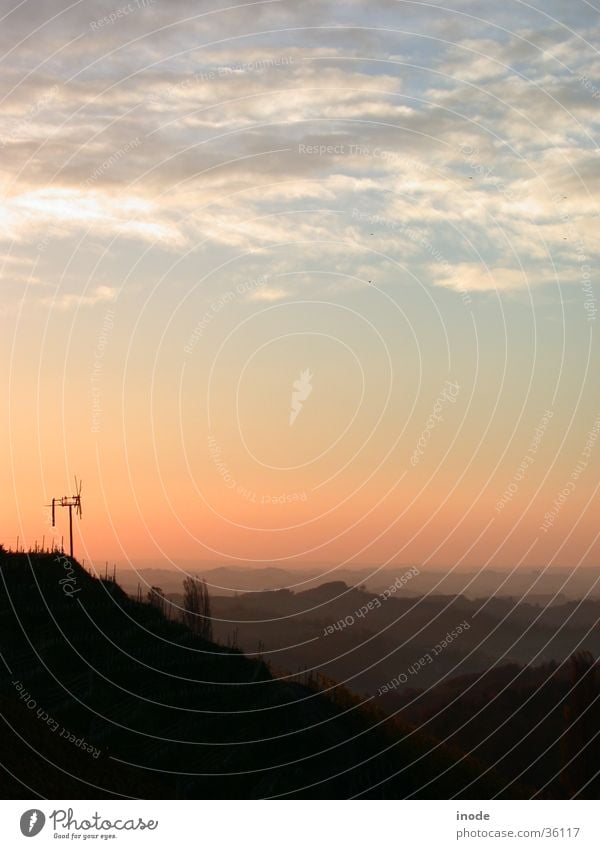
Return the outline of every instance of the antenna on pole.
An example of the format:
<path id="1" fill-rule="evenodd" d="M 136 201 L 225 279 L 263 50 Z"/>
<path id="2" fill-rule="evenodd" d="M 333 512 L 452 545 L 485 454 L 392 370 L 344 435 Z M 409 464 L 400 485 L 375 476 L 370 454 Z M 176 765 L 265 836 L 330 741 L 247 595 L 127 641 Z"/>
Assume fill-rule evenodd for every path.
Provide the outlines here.
<path id="1" fill-rule="evenodd" d="M 75 495 L 70 497 L 64 496 L 60 498 L 53 498 L 51 503 L 52 511 L 52 526 L 54 527 L 56 523 L 55 507 L 67 507 L 69 511 L 69 529 L 70 557 L 73 558 L 73 507 L 81 521 L 82 515 L 82 502 L 81 498 L 82 482 L 81 478 L 78 482 L 75 476 Z"/>

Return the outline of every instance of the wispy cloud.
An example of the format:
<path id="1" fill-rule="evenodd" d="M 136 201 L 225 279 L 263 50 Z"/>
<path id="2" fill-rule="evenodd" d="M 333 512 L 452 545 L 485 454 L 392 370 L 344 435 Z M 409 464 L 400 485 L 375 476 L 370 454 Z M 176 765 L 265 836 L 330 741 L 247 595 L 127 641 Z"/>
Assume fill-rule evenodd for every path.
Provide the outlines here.
<path id="1" fill-rule="evenodd" d="M 106 286 L 98 286 L 93 291 L 83 294 L 76 293 L 60 292 L 52 296 L 46 296 L 39 299 L 39 303 L 54 309 L 65 310 L 70 310 L 76 308 L 94 306 L 100 303 L 110 302 L 115 300 L 117 293 L 117 288 Z"/>

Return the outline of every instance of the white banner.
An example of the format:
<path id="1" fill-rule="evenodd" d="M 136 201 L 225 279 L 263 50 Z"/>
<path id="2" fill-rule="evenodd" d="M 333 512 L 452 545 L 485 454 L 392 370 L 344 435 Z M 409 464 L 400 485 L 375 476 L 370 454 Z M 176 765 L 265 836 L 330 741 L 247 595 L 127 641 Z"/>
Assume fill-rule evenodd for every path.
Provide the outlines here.
<path id="1" fill-rule="evenodd" d="M 0 802 L 0 845 L 5 848 L 64 844 L 68 841 L 83 844 L 147 847 L 200 847 L 242 849 L 259 845 L 263 849 L 316 849 L 333 846 L 348 849 L 369 849 L 378 843 L 387 847 L 436 847 L 462 846 L 529 847 L 540 846 L 590 849 L 598 847 L 597 801 L 494 801 L 490 802 L 420 801 L 167 801 L 56 801 L 24 800 Z"/>

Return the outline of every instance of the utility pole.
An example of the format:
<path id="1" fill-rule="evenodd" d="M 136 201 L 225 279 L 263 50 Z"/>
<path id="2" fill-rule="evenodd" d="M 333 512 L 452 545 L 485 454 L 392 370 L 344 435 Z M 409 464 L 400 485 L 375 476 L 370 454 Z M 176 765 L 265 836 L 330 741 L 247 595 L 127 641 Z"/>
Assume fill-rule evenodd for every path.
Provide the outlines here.
<path id="1" fill-rule="evenodd" d="M 70 497 L 53 498 L 50 506 L 52 507 L 52 527 L 55 527 L 56 522 L 55 507 L 68 507 L 69 513 L 69 543 L 70 557 L 73 558 L 73 507 L 81 520 L 82 516 L 82 508 L 81 495 L 82 481 L 80 480 L 78 485 L 76 477 L 75 480 L 75 495 Z"/>

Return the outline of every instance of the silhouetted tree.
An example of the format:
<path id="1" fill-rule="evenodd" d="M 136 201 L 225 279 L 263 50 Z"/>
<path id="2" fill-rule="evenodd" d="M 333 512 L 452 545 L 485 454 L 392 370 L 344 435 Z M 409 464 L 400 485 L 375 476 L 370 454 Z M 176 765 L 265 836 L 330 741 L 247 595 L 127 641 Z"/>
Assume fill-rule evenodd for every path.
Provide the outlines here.
<path id="1" fill-rule="evenodd" d="M 560 781 L 570 798 L 587 786 L 586 797 L 591 789 L 588 785 L 598 769 L 598 758 L 600 750 L 600 723 L 598 719 L 598 713 L 600 709 L 600 679 L 593 655 L 588 651 L 579 651 L 572 655 L 569 661 L 571 684 L 571 691 L 564 709 L 564 716 L 567 727 L 562 740 L 561 752 L 563 767 Z"/>
<path id="2" fill-rule="evenodd" d="M 197 634 L 207 640 L 212 640 L 213 635 L 212 626 L 210 598 L 205 581 L 189 577 L 183 581 L 184 596 L 183 601 L 183 618 L 186 625 Z"/>
<path id="3" fill-rule="evenodd" d="M 165 615 L 166 609 L 166 598 L 163 589 L 153 585 L 147 594 L 147 600 L 149 604 L 159 610 L 161 614 Z"/>

